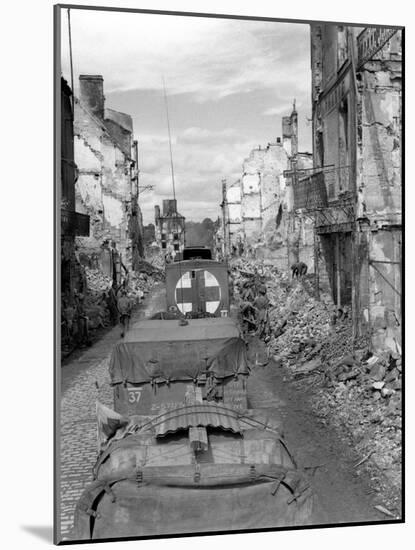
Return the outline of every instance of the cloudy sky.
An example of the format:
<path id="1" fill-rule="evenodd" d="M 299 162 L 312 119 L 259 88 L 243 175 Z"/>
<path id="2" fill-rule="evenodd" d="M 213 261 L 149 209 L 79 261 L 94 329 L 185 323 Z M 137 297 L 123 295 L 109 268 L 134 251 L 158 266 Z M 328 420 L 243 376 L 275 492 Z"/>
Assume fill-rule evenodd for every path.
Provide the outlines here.
<path id="1" fill-rule="evenodd" d="M 197 221 L 207 217 L 216 219 L 220 212 L 222 177 L 232 182 L 241 176 L 242 162 L 258 144 L 265 146 L 281 134 L 281 117 L 290 114 L 294 97 L 299 115 L 299 149 L 311 152 L 311 127 L 307 119 L 311 117 L 310 80 L 309 26 L 302 24 L 233 20 L 193 17 L 80 10 L 73 9 L 71 15 L 74 78 L 76 94 L 79 74 L 99 74 L 103 75 L 106 106 L 129 114 L 133 117 L 134 133 L 139 143 L 141 185 L 153 185 L 155 190 L 142 192 L 141 203 L 145 223 L 153 222 L 154 206 L 172 195 L 168 138 L 163 90 L 163 75 L 167 86 L 178 209 L 186 218 Z M 70 83 L 67 19 L 66 10 L 62 12 L 62 72 Z"/>

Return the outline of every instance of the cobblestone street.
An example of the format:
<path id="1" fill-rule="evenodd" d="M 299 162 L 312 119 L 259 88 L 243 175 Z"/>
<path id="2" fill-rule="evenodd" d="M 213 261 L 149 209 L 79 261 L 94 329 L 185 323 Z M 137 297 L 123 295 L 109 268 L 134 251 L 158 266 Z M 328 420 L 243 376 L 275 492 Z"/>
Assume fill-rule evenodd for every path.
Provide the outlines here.
<path id="1" fill-rule="evenodd" d="M 95 462 L 97 454 L 96 419 L 96 398 L 108 406 L 113 407 L 112 391 L 109 386 L 108 365 L 111 351 L 113 347 L 120 338 L 120 327 L 116 326 L 78 358 L 68 363 L 62 368 L 61 377 L 61 417 L 60 476 L 61 528 L 62 540 L 69 540 L 71 536 L 74 507 L 84 488 L 92 479 L 92 468 Z M 150 316 L 155 312 L 164 309 L 164 290 L 162 286 L 156 286 L 152 292 L 135 310 L 132 315 L 131 324 L 143 317 Z"/>
<path id="2" fill-rule="evenodd" d="M 305 394 L 297 392 L 285 379 L 283 373 L 271 360 L 267 367 L 254 366 L 248 385 L 249 407 L 265 411 L 267 416 L 283 423 L 286 440 L 300 467 L 312 473 L 312 484 L 318 503 L 316 507 L 313 520 L 316 525 L 335 522 L 344 523 L 360 521 L 377 521 L 383 518 L 374 509 L 374 504 L 382 503 L 382 494 L 374 495 L 364 473 L 357 475 L 353 466 L 357 458 L 349 442 L 329 430 L 313 415 L 310 402 Z M 120 328 L 115 327 L 80 357 L 62 368 L 61 445 L 61 527 L 63 540 L 71 540 L 74 507 L 85 486 L 92 480 L 92 468 L 97 456 L 95 402 L 97 398 L 108 406 L 113 407 L 112 391 L 109 387 L 108 366 L 112 346 L 119 340 Z M 164 309 L 164 289 L 160 284 L 133 313 L 132 322 Z M 251 366 L 265 352 L 263 344 L 256 339 L 250 342 L 249 351 Z"/>

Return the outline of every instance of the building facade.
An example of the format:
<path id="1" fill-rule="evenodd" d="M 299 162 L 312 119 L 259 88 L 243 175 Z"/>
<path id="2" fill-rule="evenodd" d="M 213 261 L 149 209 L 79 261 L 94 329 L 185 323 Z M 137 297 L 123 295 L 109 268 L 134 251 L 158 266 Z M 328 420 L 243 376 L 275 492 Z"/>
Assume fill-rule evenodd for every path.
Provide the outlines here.
<path id="1" fill-rule="evenodd" d="M 312 24 L 311 29 L 311 60 L 312 78 L 314 171 L 298 178 L 294 186 L 294 207 L 312 214 L 315 224 L 317 269 L 320 281 L 327 281 L 337 307 L 351 306 L 355 336 L 369 334 L 375 350 L 382 349 L 401 350 L 401 139 L 402 63 L 402 32 L 398 29 L 372 28 L 360 28 L 329 24 Z"/>
<path id="2" fill-rule="evenodd" d="M 156 241 L 160 248 L 166 260 L 169 261 L 174 259 L 176 255 L 182 253 L 185 245 L 185 218 L 177 212 L 177 199 L 168 199 L 163 201 L 162 205 L 163 209 L 161 213 L 159 205 L 155 205 L 155 227 Z"/>
<path id="3" fill-rule="evenodd" d="M 79 99 L 75 100 L 75 159 L 78 166 L 78 178 L 76 186 L 76 202 L 78 210 L 90 215 L 90 233 L 88 238 L 78 239 L 79 256 L 82 263 L 92 268 L 99 268 L 119 283 L 123 274 L 134 267 L 143 252 L 143 230 L 141 213 L 138 203 L 138 181 L 137 146 L 133 139 L 133 128 L 131 116 L 105 107 L 103 77 L 99 75 L 81 75 L 79 80 L 80 88 Z"/>
<path id="4" fill-rule="evenodd" d="M 290 177 L 287 173 L 294 163 L 300 169 L 312 168 L 312 154 L 298 152 L 298 135 L 297 112 L 294 105 L 292 114 L 282 119 L 282 137 L 264 147 L 259 146 L 252 150 L 248 158 L 244 160 L 242 177 L 226 189 L 226 213 L 224 222 L 227 226 L 228 252 L 241 250 L 240 243 L 245 254 L 251 254 L 260 259 L 268 260 L 281 269 L 287 269 L 294 261 L 298 261 L 299 257 L 308 263 L 312 271 L 312 254 L 310 262 L 306 248 L 313 249 L 313 240 L 312 223 L 300 213 L 294 212 Z"/>
<path id="5" fill-rule="evenodd" d="M 75 247 L 75 237 L 80 236 L 87 237 L 89 233 L 89 217 L 76 211 L 75 198 L 75 187 L 78 171 L 74 158 L 74 141 L 73 110 L 72 106 L 73 94 L 65 79 L 61 78 L 61 155 L 60 162 L 61 166 L 60 175 L 61 221 L 61 292 L 68 300 L 72 299 L 75 290 L 79 292 L 83 291 L 84 282 L 83 271 L 77 259 Z"/>

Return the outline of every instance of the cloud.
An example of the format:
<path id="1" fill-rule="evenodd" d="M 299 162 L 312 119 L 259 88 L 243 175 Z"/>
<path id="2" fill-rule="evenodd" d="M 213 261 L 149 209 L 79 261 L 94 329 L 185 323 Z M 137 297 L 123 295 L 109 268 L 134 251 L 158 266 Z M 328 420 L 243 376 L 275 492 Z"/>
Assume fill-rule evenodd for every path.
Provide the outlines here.
<path id="1" fill-rule="evenodd" d="M 282 86 L 292 89 L 298 87 L 298 74 L 304 74 L 310 65 L 303 54 L 308 51 L 309 31 L 305 24 L 247 21 L 206 18 L 81 10 L 71 9 L 71 19 L 75 81 L 80 73 L 106 74 L 106 91 L 141 89 L 162 90 L 162 74 L 166 79 L 169 94 L 193 93 L 198 101 L 218 99 L 237 93 L 242 93 L 265 87 L 277 89 Z M 62 34 L 62 62 L 64 74 L 69 75 L 69 60 L 67 26 L 63 17 Z"/>
<path id="2" fill-rule="evenodd" d="M 228 178 L 231 182 L 241 175 L 243 161 L 248 155 L 254 144 L 246 140 L 242 141 L 239 135 L 232 129 L 217 132 L 195 127 L 186 129 L 176 136 L 176 145 L 173 150 L 176 195 L 180 212 L 189 219 L 200 220 L 208 216 L 215 219 L 220 214 L 221 190 L 221 179 Z M 140 198 L 140 203 L 143 213 L 145 223 L 151 223 L 154 217 L 154 204 L 161 204 L 163 199 L 172 198 L 173 191 L 168 144 L 160 135 L 143 135 L 141 140 L 140 173 L 140 186 L 153 186 L 153 190 L 144 192 Z M 189 138 L 188 143 L 183 141 L 184 137 Z M 220 139 L 223 133 L 225 141 Z M 194 139 L 198 135 L 200 139 Z"/>
<path id="3" fill-rule="evenodd" d="M 291 106 L 287 105 L 283 105 L 285 106 L 271 107 L 265 110 L 262 114 L 265 116 L 280 116 L 289 114 L 292 109 L 292 104 Z"/>
<path id="4" fill-rule="evenodd" d="M 105 95 L 114 97 L 118 93 L 116 109 L 127 112 L 135 109 L 134 126 L 139 145 L 140 186 L 154 186 L 152 191 L 143 191 L 140 201 L 146 224 L 154 220 L 154 205 L 172 196 L 169 143 L 165 127 L 162 92 L 164 75 L 167 86 L 173 133 L 172 142 L 177 197 L 180 212 L 189 219 L 200 220 L 207 216 L 215 219 L 220 213 L 221 179 L 235 180 L 241 175 L 243 162 L 254 146 L 266 143 L 280 132 L 280 123 L 268 118 L 287 115 L 291 112 L 292 98 L 297 98 L 301 139 L 304 115 L 309 108 L 300 111 L 300 106 L 310 102 L 309 28 L 303 24 L 249 21 L 71 9 L 75 94 L 79 74 L 103 74 L 105 83 Z M 62 13 L 62 70 L 67 79 L 70 75 L 66 14 Z M 122 98 L 124 92 L 134 99 L 126 106 Z M 148 96 L 161 101 L 151 103 Z"/>
<path id="5" fill-rule="evenodd" d="M 234 129 L 228 128 L 218 131 L 214 131 L 197 127 L 191 127 L 185 129 L 178 135 L 176 140 L 178 144 L 204 144 L 221 141 L 222 143 L 233 142 L 238 138 L 238 133 Z"/>

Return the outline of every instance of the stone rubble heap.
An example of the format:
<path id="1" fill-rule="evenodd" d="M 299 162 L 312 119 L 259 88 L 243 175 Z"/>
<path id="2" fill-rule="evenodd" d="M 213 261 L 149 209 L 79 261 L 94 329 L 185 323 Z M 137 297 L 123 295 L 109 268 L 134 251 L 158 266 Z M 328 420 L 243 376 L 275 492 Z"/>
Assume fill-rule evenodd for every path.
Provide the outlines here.
<path id="1" fill-rule="evenodd" d="M 164 269 L 165 263 L 164 254 L 159 249 L 156 245 L 155 247 L 148 247 L 146 251 L 146 258 L 148 259 L 148 263 L 154 267 L 155 269 L 163 271 Z"/>
<path id="2" fill-rule="evenodd" d="M 85 266 L 85 271 L 87 287 L 84 304 L 85 312 L 89 319 L 89 328 L 93 330 L 98 328 L 107 326 L 109 323 L 110 315 L 104 295 L 112 287 L 112 279 L 106 275 L 99 269 L 90 269 Z M 146 262 L 142 261 L 139 272 L 135 271 L 129 273 L 126 280 L 126 287 L 127 295 L 134 305 L 138 305 L 143 298 L 150 292 L 156 282 L 163 279 L 163 273 Z"/>
<path id="3" fill-rule="evenodd" d="M 101 270 L 97 269 L 91 269 L 85 266 L 85 271 L 88 291 L 96 293 L 97 292 L 101 293 L 106 291 L 110 288 L 112 283 L 112 279 L 108 276 L 104 274 Z"/>
<path id="4" fill-rule="evenodd" d="M 269 300 L 269 331 L 265 339 L 268 349 L 268 357 L 272 357 L 274 366 L 285 369 L 293 383 L 314 396 L 312 400 L 315 413 L 324 424 L 331 425 L 348 434 L 351 443 L 362 456 L 368 456 L 383 474 L 370 473 L 380 487 L 384 474 L 398 488 L 400 484 L 401 452 L 401 412 L 402 360 L 399 350 L 377 354 L 371 353 L 367 338 L 353 338 L 350 313 L 345 307 L 340 317 L 329 296 L 322 296 L 320 301 L 315 298 L 312 274 L 300 280 L 291 280 L 287 274 L 255 262 L 242 264 L 236 260 L 232 265 L 236 299 L 241 298 L 243 291 L 243 283 L 255 273 L 266 286 Z M 389 503 L 397 506 L 398 496 Z"/>

